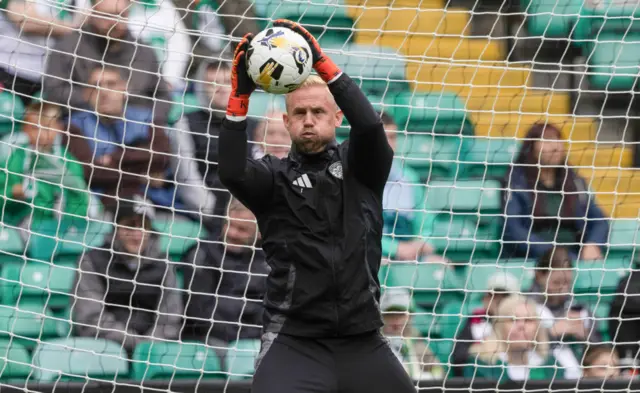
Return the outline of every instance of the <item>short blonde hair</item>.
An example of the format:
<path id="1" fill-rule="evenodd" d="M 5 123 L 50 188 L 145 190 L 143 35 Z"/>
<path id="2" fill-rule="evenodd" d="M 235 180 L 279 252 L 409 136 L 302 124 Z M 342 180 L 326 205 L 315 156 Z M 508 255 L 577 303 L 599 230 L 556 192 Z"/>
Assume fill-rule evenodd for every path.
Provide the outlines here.
<path id="1" fill-rule="evenodd" d="M 329 94 L 331 94 L 328 86 L 326 82 L 319 76 L 314 74 L 309 76 L 296 90 L 317 86 L 324 86 Z M 292 92 L 285 95 L 285 107 L 288 112 L 289 109 L 289 103 L 290 97 L 293 92 Z"/>

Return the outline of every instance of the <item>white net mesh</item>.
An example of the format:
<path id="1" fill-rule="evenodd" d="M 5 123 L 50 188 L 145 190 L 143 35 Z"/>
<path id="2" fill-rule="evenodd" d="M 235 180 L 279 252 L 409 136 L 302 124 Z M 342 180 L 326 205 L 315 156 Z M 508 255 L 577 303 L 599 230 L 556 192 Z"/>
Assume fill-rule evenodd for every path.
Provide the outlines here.
<path id="1" fill-rule="evenodd" d="M 251 377 L 259 348 L 261 300 L 268 271 L 253 216 L 230 199 L 217 177 L 217 138 L 229 91 L 229 52 L 244 32 L 257 32 L 279 17 L 299 21 L 309 29 L 337 64 L 362 86 L 376 109 L 389 116 L 386 127 L 396 156 L 384 199 L 383 265 L 379 275 L 383 290 L 384 332 L 415 381 L 464 377 L 480 381 L 533 380 L 548 382 L 634 375 L 639 334 L 635 327 L 637 280 L 626 278 L 633 272 L 640 203 L 634 169 L 635 90 L 640 56 L 637 1 L 523 0 L 503 3 L 478 0 L 290 0 L 230 1 L 112 0 L 94 1 L 0 0 L 0 134 L 2 225 L 0 232 L 0 386 L 29 382 L 106 381 L 119 388 L 152 381 L 190 381 L 194 386 L 223 380 L 222 390 Z M 252 140 L 248 154 L 286 156 L 290 140 L 280 118 L 284 99 L 258 92 L 252 96 L 249 111 Z M 349 137 L 347 123 L 336 131 L 339 142 Z M 113 236 L 113 213 L 119 217 L 119 236 Z"/>

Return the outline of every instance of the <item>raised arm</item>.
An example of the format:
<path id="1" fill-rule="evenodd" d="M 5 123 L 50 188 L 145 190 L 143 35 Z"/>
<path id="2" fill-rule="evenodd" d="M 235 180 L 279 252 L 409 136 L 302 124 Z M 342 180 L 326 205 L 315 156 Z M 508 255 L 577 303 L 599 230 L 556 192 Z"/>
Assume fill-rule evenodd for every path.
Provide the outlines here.
<path id="1" fill-rule="evenodd" d="M 274 21 L 274 25 L 288 28 L 303 36 L 311 48 L 314 69 L 327 84 L 336 102 L 351 125 L 349 144 L 348 160 L 349 168 L 360 182 L 378 193 L 382 193 L 388 177 L 393 158 L 393 152 L 388 142 L 381 120 L 363 92 L 349 76 L 343 73 L 340 69 L 322 50 L 317 41 L 307 30 L 297 23 L 283 19 Z"/>
<path id="2" fill-rule="evenodd" d="M 273 189 L 273 174 L 268 159 L 257 160 L 247 157 L 247 115 L 250 95 L 255 89 L 255 85 L 246 72 L 246 59 L 245 54 L 250 41 L 254 37 L 247 33 L 235 51 L 232 72 L 232 91 L 230 96 L 225 119 L 223 120 L 218 147 L 219 151 L 219 160 L 218 171 L 219 177 L 224 186 L 228 188 L 231 194 L 252 210 L 254 214 L 264 208 L 269 200 Z"/>

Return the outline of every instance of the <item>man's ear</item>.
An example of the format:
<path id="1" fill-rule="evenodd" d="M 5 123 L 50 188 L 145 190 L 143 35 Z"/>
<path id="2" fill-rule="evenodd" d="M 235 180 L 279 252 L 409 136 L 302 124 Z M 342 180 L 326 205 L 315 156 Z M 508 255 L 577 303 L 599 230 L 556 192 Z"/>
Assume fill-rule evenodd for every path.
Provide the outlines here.
<path id="1" fill-rule="evenodd" d="M 340 110 L 339 109 L 336 113 L 335 118 L 335 126 L 336 128 L 341 126 L 343 121 L 343 116 L 344 118 L 343 112 Z"/>
<path id="2" fill-rule="evenodd" d="M 289 129 L 289 122 L 288 124 L 289 119 L 287 114 L 285 111 L 282 115 L 282 119 L 285 126 L 285 129 L 286 127 L 288 131 Z"/>

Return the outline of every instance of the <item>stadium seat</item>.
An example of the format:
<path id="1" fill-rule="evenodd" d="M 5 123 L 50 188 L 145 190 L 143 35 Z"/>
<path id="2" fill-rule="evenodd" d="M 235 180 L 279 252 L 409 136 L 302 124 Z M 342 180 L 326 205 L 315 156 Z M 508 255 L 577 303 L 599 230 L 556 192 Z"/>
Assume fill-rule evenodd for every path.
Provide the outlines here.
<path id="1" fill-rule="evenodd" d="M 160 240 L 162 252 L 167 254 L 171 260 L 177 261 L 181 259 L 184 253 L 189 250 L 192 246 L 196 244 L 198 238 L 206 237 L 206 230 L 198 223 L 191 220 L 170 220 L 164 221 L 156 220 L 152 223 L 155 231 L 160 232 L 161 236 Z"/>
<path id="2" fill-rule="evenodd" d="M 129 371 L 127 355 L 124 349 L 117 343 L 102 339 L 82 337 L 64 338 L 45 341 L 36 346 L 33 357 L 34 379 L 44 382 L 51 382 L 61 380 L 74 380 L 99 379 L 112 381 L 117 377 L 125 377 Z"/>
<path id="3" fill-rule="evenodd" d="M 264 15 L 272 20 L 281 19 L 288 19 L 302 24 L 310 33 L 314 35 L 319 42 L 323 47 L 334 46 L 341 46 L 351 41 L 353 36 L 352 29 L 354 21 L 347 13 L 345 7 L 337 5 L 335 0 L 319 0 L 312 3 L 271 2 L 266 8 Z"/>
<path id="4" fill-rule="evenodd" d="M 0 276 L 2 280 L 0 286 L 3 304 L 12 305 L 24 302 L 41 303 L 52 309 L 66 308 L 69 304 L 69 293 L 71 292 L 76 273 L 77 265 L 54 265 L 36 261 L 20 264 L 6 264 L 1 270 Z"/>
<path id="5" fill-rule="evenodd" d="M 573 28 L 578 19 L 583 2 L 579 0 L 520 0 L 520 9 L 525 12 L 527 30 L 530 36 L 549 38 L 564 38 L 569 39 Z"/>
<path id="6" fill-rule="evenodd" d="M 169 112 L 168 121 L 170 125 L 174 124 L 183 116 L 197 111 L 201 109 L 201 104 L 198 99 L 194 94 L 190 93 L 186 93 L 180 96 L 174 97 L 174 103 L 171 107 Z"/>
<path id="7" fill-rule="evenodd" d="M 437 178 L 452 178 L 456 176 L 457 168 L 457 161 L 463 150 L 460 138 L 456 137 L 442 136 L 438 137 L 436 136 L 418 133 L 409 134 L 404 138 L 405 134 L 399 133 L 397 136 L 395 155 L 403 157 L 404 162 L 418 171 L 422 180 L 429 180 Z"/>
<path id="8" fill-rule="evenodd" d="M 388 266 L 385 275 L 385 284 L 389 287 L 403 287 L 413 291 L 413 298 L 416 304 L 423 307 L 438 306 L 460 298 L 461 295 L 460 290 L 459 279 L 453 270 L 446 265 L 434 262 L 410 263 L 395 262 Z"/>
<path id="9" fill-rule="evenodd" d="M 32 348 L 36 345 L 37 341 L 58 337 L 62 334 L 69 333 L 62 330 L 65 328 L 62 324 L 57 323 L 49 309 L 48 310 L 44 304 L 30 303 L 25 302 L 16 306 L 0 306 L 0 336 L 12 336 L 14 340 L 28 348 Z"/>
<path id="10" fill-rule="evenodd" d="M 403 55 L 398 53 L 397 49 L 375 45 L 368 45 L 352 44 L 339 49 L 338 53 L 333 53 L 336 51 L 327 50 L 333 61 L 346 73 L 353 79 L 360 84 L 361 88 L 366 92 L 380 95 L 384 95 L 388 92 L 401 91 L 409 91 L 409 85 L 405 73 L 406 61 Z"/>
<path id="11" fill-rule="evenodd" d="M 510 138 L 465 138 L 466 154 L 461 157 L 461 175 L 470 178 L 485 178 L 503 179 L 512 163 L 517 157 L 520 148 L 520 144 L 517 140 Z"/>
<path id="12" fill-rule="evenodd" d="M 24 254 L 25 246 L 19 232 L 12 228 L 4 226 L 0 226 L 0 264 L 15 262 L 24 262 Z"/>
<path id="13" fill-rule="evenodd" d="M 26 379 L 31 371 L 31 358 L 26 348 L 13 340 L 2 339 L 0 342 L 0 381 L 5 382 L 20 381 Z"/>
<path id="14" fill-rule="evenodd" d="M 438 326 L 437 333 L 437 337 L 444 338 L 448 338 L 452 339 L 457 337 L 464 328 L 465 319 L 473 315 L 474 310 L 482 307 L 482 303 L 478 302 L 473 303 L 466 299 L 463 302 L 455 301 L 448 303 L 439 311 L 436 319 L 434 325 Z"/>
<path id="15" fill-rule="evenodd" d="M 20 98 L 7 90 L 0 91 L 0 136 L 2 136 L 21 130 L 22 126 L 21 123 L 24 111 L 24 106 Z"/>
<path id="16" fill-rule="evenodd" d="M 461 273 L 459 278 L 461 287 L 465 289 L 465 302 L 479 303 L 488 287 L 488 280 L 495 274 L 510 274 L 520 281 L 520 287 L 521 291 L 525 291 L 531 287 L 535 274 L 535 262 L 532 261 L 521 264 L 517 263 L 502 263 L 498 262 L 493 264 L 470 264 Z"/>
<path id="17" fill-rule="evenodd" d="M 248 116 L 250 117 L 259 118 L 264 117 L 271 111 L 283 112 L 286 110 L 285 105 L 285 100 L 283 95 L 270 94 L 262 91 L 256 91 L 251 96 L 249 104 Z M 259 121 L 261 119 L 255 119 Z"/>
<path id="18" fill-rule="evenodd" d="M 608 252 L 607 256 L 610 258 L 626 259 L 628 261 L 632 261 L 636 257 L 635 253 L 636 249 L 640 243 L 640 225 L 637 219 L 613 219 L 609 221 L 610 229 L 610 235 L 607 243 L 608 247 Z"/>
<path id="19" fill-rule="evenodd" d="M 30 235 L 27 241 L 27 255 L 33 259 L 46 262 L 65 263 L 76 263 L 86 247 L 92 248 L 101 246 L 105 242 L 105 237 L 112 229 L 112 225 L 106 222 L 98 221 L 92 221 L 88 223 L 73 223 L 69 220 L 60 220 L 39 220 L 37 226 L 32 226 Z"/>
<path id="20" fill-rule="evenodd" d="M 225 370 L 228 374 L 228 378 L 231 380 L 238 380 L 251 378 L 255 371 L 255 362 L 260 349 L 260 340 L 245 339 L 243 340 L 238 340 L 230 344 L 227 352 L 225 356 Z"/>
<path id="21" fill-rule="evenodd" d="M 441 180 L 431 182 L 427 185 L 426 204 L 428 211 L 435 214 L 448 215 L 455 213 L 455 218 L 466 218 L 479 217 L 480 221 L 484 223 L 494 223 L 498 218 L 501 208 L 501 186 L 499 181 L 495 180 L 464 180 L 448 181 Z M 465 217 L 462 213 L 467 213 Z"/>
<path id="22" fill-rule="evenodd" d="M 428 236 L 425 237 L 426 241 L 434 247 L 437 254 L 455 262 L 469 262 L 481 259 L 497 257 L 500 241 L 495 230 L 490 226 L 479 224 L 478 220 L 474 217 L 466 219 L 457 219 L 451 220 L 445 217 L 434 220 L 433 227 Z"/>
<path id="23" fill-rule="evenodd" d="M 592 6 L 586 3 L 581 7 L 579 19 L 575 29 L 575 34 L 578 44 L 582 49 L 583 54 L 587 59 L 589 81 L 592 88 L 600 90 L 615 90 L 629 91 L 634 89 L 635 83 L 640 67 L 640 24 L 638 20 L 640 12 L 635 4 L 629 2 L 604 7 Z"/>
<path id="24" fill-rule="evenodd" d="M 473 128 L 467 117 L 466 110 L 463 103 L 456 94 L 448 92 L 430 93 L 413 93 L 408 91 L 396 94 L 387 93 L 384 98 L 385 105 L 390 106 L 400 130 L 405 130 L 412 132 L 432 133 L 436 135 L 473 135 Z"/>
<path id="25" fill-rule="evenodd" d="M 621 259 L 609 258 L 604 261 L 577 261 L 574 277 L 574 286 L 573 291 L 584 299 L 590 299 L 592 303 L 605 295 L 610 295 L 614 293 L 621 278 L 629 274 L 634 267 L 633 263 L 627 259 Z"/>
<path id="26" fill-rule="evenodd" d="M 216 378 L 224 378 L 218 357 L 212 349 L 200 343 L 154 342 L 148 341 L 140 344 L 135 348 L 132 360 L 132 377 L 137 381 L 160 379 L 164 380 L 183 379 Z"/>

